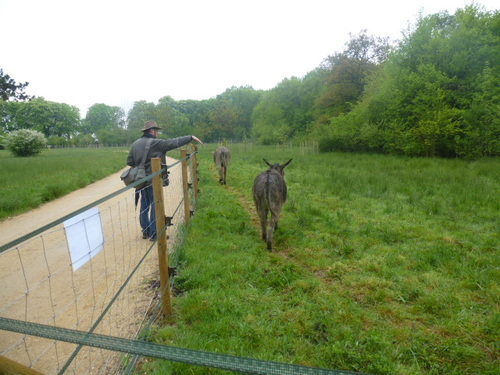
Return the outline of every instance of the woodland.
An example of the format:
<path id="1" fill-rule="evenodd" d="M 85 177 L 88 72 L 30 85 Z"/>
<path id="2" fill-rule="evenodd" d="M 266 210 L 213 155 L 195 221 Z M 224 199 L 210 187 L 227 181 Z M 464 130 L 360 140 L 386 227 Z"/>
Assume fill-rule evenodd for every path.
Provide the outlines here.
<path id="1" fill-rule="evenodd" d="M 170 138 L 193 133 L 208 143 L 226 140 L 249 142 L 265 145 L 292 142 L 317 141 L 321 151 L 367 152 L 400 155 L 474 159 L 500 155 L 500 11 L 486 11 L 478 5 L 470 5 L 451 14 L 444 12 L 421 16 L 403 32 L 400 40 L 391 42 L 388 38 L 372 36 L 364 29 L 356 35 L 351 34 L 343 50 L 326 57 L 321 64 L 303 77 L 284 78 L 277 86 L 269 90 L 256 90 L 249 86 L 229 88 L 215 97 L 204 100 L 175 100 L 168 96 L 161 97 L 157 103 L 137 100 L 127 114 L 122 108 L 99 103 L 92 105 L 82 119 L 79 108 L 66 104 L 47 101 L 42 97 L 31 97 L 24 93 L 28 83 L 18 84 L 0 69 L 0 136 L 19 129 L 32 129 L 43 133 L 51 146 L 128 145 L 136 139 L 145 120 L 154 120 L 164 129 L 159 137 Z"/>

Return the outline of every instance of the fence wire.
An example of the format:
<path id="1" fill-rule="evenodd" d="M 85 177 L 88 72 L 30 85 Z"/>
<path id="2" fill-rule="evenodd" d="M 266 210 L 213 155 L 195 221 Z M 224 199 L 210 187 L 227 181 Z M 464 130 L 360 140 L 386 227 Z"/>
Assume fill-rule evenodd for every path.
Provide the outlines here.
<path id="1" fill-rule="evenodd" d="M 0 251 L 0 269 L 2 280 L 0 291 L 0 317 L 41 324 L 49 326 L 107 335 L 123 338 L 136 338 L 145 325 L 149 324 L 158 299 L 158 264 L 155 243 L 143 238 L 139 222 L 139 208 L 135 206 L 135 189 L 123 188 L 116 192 L 17 239 L 1 246 Z M 0 354 L 17 362 L 46 374 L 69 373 L 79 374 L 118 373 L 126 357 L 116 352 L 97 348 L 83 347 L 77 351 L 78 345 L 3 330 L 0 342 Z M 103 237 L 102 250 L 77 270 L 73 268 L 64 221 L 92 207 L 98 207 Z M 164 189 L 165 213 L 172 218 L 166 230 L 169 240 L 168 248 L 173 251 L 179 226 L 184 223 L 184 212 L 178 209 L 183 201 L 180 161 L 168 166 L 170 173 L 170 185 Z"/>

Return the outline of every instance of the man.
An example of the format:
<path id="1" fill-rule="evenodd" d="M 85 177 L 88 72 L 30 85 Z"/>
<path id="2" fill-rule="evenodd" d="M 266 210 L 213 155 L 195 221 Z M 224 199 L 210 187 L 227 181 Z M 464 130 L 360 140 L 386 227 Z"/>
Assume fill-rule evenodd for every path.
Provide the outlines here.
<path id="1" fill-rule="evenodd" d="M 201 140 L 194 136 L 189 135 L 168 140 L 157 139 L 160 128 L 155 121 L 146 121 L 142 130 L 143 136 L 134 142 L 128 155 L 126 164 L 133 167 L 140 164 L 144 153 L 149 144 L 148 153 L 144 164 L 147 175 L 152 175 L 151 158 L 160 158 L 163 165 L 166 165 L 166 152 L 173 149 L 178 148 L 191 142 L 195 141 L 202 144 Z M 152 183 L 150 179 L 147 186 L 140 190 L 140 197 L 141 201 L 140 208 L 140 223 L 144 239 L 150 238 L 151 242 L 156 240 L 156 219 Z M 138 190 L 135 194 L 139 194 Z"/>

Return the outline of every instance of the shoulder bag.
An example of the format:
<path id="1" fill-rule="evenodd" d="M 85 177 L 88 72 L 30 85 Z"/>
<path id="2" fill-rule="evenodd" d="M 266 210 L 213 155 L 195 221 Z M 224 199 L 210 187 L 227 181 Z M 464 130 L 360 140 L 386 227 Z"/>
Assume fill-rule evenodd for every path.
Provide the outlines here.
<path id="1" fill-rule="evenodd" d="M 123 172 L 120 177 L 126 186 L 130 185 L 146 177 L 146 172 L 144 164 L 147 156 L 149 152 L 150 146 L 153 138 L 149 138 L 142 158 L 141 163 L 137 166 L 131 167 Z M 137 186 L 136 185 L 136 189 L 140 189 L 144 187 L 147 183 L 147 181 Z"/>

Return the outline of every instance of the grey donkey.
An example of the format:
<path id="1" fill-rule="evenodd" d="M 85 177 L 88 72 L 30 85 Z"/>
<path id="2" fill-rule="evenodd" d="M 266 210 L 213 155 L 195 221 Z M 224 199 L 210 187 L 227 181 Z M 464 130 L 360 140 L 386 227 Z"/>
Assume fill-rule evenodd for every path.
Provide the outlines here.
<path id="1" fill-rule="evenodd" d="M 284 169 L 293 160 L 291 159 L 283 165 L 277 164 L 270 164 L 265 158 L 264 161 L 270 168 L 257 176 L 254 181 L 253 188 L 253 195 L 254 201 L 261 225 L 262 233 L 262 239 L 267 242 L 267 250 L 273 251 L 272 244 L 274 231 L 277 227 L 283 204 L 287 201 L 287 188 L 284 176 Z M 268 233 L 267 230 L 267 223 L 269 211 L 271 214 L 271 220 Z"/>
<path id="2" fill-rule="evenodd" d="M 214 162 L 218 168 L 219 176 L 219 182 L 224 185 L 226 184 L 227 180 L 227 172 L 231 156 L 230 157 L 230 152 L 227 148 L 222 146 L 217 149 L 214 153 L 213 158 L 214 156 Z"/>

